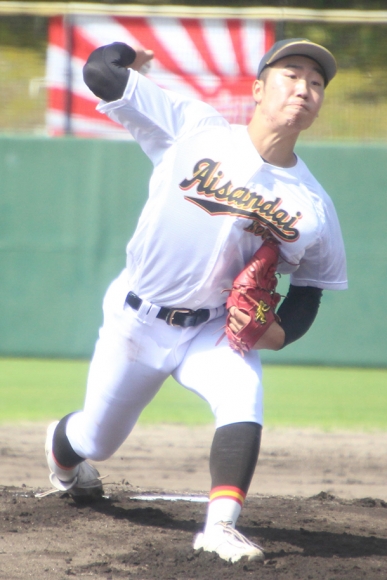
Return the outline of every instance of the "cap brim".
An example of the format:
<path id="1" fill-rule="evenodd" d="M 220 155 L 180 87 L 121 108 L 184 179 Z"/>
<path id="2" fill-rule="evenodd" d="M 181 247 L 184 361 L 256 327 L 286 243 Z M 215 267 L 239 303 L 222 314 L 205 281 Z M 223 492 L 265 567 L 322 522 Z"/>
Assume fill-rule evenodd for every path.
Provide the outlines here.
<path id="1" fill-rule="evenodd" d="M 335 59 L 331 52 L 322 46 L 306 40 L 291 42 L 280 48 L 270 56 L 270 60 L 266 61 L 266 66 L 272 64 L 278 60 L 287 56 L 298 55 L 309 57 L 319 63 L 325 74 L 327 83 L 334 78 L 337 71 L 337 64 Z"/>

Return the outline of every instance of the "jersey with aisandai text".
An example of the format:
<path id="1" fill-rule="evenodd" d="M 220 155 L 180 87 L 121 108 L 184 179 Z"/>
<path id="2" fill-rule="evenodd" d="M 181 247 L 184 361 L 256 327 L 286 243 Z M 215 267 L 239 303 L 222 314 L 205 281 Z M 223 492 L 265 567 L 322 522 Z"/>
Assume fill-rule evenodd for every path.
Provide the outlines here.
<path id="1" fill-rule="evenodd" d="M 127 267 L 130 290 L 155 304 L 196 309 L 217 307 L 225 302 L 225 290 L 230 289 L 233 280 L 262 243 L 262 233 L 271 232 L 280 243 L 281 256 L 278 272 L 291 274 L 291 284 L 302 286 L 308 285 L 324 289 L 343 289 L 347 287 L 345 252 L 339 222 L 331 199 L 312 175 L 299 157 L 294 167 L 285 169 L 268 164 L 262 159 L 253 145 L 245 126 L 229 124 L 215 109 L 205 103 L 161 89 L 147 78 L 132 70 L 124 95 L 117 101 L 98 104 L 98 110 L 127 128 L 153 163 L 154 167 L 149 187 L 149 194 L 134 234 L 127 247 Z"/>

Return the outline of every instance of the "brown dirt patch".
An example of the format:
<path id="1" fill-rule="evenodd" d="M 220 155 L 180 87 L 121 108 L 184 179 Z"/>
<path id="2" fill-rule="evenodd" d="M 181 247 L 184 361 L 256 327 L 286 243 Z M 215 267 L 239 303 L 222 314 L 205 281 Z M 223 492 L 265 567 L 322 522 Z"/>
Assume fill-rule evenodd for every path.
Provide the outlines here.
<path id="1" fill-rule="evenodd" d="M 250 539 L 262 545 L 266 553 L 265 563 L 245 563 L 229 564 L 210 554 L 194 553 L 191 547 L 193 535 L 202 528 L 206 509 L 205 502 L 155 500 L 151 502 L 132 498 L 140 494 L 206 495 L 209 487 L 208 458 L 213 429 L 170 426 L 138 427 L 112 459 L 96 466 L 105 478 L 105 497 L 92 505 L 77 505 L 66 493 L 37 498 L 36 493 L 48 488 L 47 470 L 43 451 L 46 424 L 0 425 L 1 476 L 0 481 L 0 578 L 5 580 L 91 578 L 110 580 L 123 578 L 169 580 L 225 579 L 330 580 L 386 579 L 387 572 L 387 433 L 324 433 L 315 431 L 265 430 L 259 465 L 238 526 Z"/>

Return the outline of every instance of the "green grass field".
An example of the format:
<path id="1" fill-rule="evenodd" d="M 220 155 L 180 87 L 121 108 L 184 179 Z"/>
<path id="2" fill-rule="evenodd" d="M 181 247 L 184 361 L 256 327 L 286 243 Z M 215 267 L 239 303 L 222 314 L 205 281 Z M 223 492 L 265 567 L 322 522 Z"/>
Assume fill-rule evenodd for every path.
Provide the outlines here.
<path id="1" fill-rule="evenodd" d="M 311 427 L 326 430 L 357 430 L 362 431 L 387 430 L 387 370 L 371 369 L 315 367 L 266 366 L 264 372 L 265 396 L 265 424 L 269 427 Z M 0 396 L 1 404 L 0 423 L 23 421 L 47 421 L 57 418 L 82 407 L 88 366 L 87 361 L 25 359 L 0 359 Z M 146 409 L 140 419 L 140 423 L 178 423 L 194 425 L 212 423 L 212 415 L 204 401 L 179 386 L 173 379 L 168 379 L 154 400 Z"/>

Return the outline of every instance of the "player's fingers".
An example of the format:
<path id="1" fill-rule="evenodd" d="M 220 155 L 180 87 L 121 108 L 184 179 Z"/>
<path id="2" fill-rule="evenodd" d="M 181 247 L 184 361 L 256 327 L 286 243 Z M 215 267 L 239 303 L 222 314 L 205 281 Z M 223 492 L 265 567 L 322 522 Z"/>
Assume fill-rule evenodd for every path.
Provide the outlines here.
<path id="1" fill-rule="evenodd" d="M 154 52 L 151 50 L 143 50 L 143 54 L 142 57 L 144 62 L 148 62 L 154 58 Z"/>
<path id="2" fill-rule="evenodd" d="M 136 57 L 133 62 L 131 66 L 133 67 L 131 68 L 138 66 L 142 66 L 146 63 L 150 61 L 151 61 L 154 56 L 154 54 L 153 50 L 148 50 L 144 48 L 136 48 Z"/>
<path id="3" fill-rule="evenodd" d="M 234 313 L 236 308 L 233 305 L 229 310 L 229 321 L 228 325 L 230 329 L 233 333 L 237 333 L 239 329 L 237 322 L 234 316 Z"/>
<path id="4" fill-rule="evenodd" d="M 229 326 L 231 330 L 235 333 L 242 329 L 249 322 L 250 318 L 249 316 L 234 306 L 232 306 L 229 310 L 230 317 L 229 322 Z"/>
<path id="5" fill-rule="evenodd" d="M 141 56 L 142 59 L 144 57 L 149 59 L 154 57 L 154 51 L 149 49 L 146 49 L 142 47 L 137 45 L 133 45 L 133 49 L 136 51 L 136 55 L 137 57 Z"/>
<path id="6" fill-rule="evenodd" d="M 250 316 L 236 307 L 235 306 L 231 308 L 233 309 L 232 316 L 235 320 L 237 324 L 241 324 L 242 326 L 246 325 L 249 321 L 250 320 Z"/>
<path id="7" fill-rule="evenodd" d="M 231 320 L 231 318 L 228 325 L 228 326 L 233 333 L 237 333 L 239 329 L 238 328 Z"/>
<path id="8" fill-rule="evenodd" d="M 238 330 L 235 324 L 235 319 L 233 315 L 234 313 L 235 308 L 233 305 L 229 310 L 229 317 L 228 326 L 231 331 L 235 333 L 238 331 Z"/>
<path id="9" fill-rule="evenodd" d="M 154 52 L 151 50 L 140 48 L 136 48 L 136 57 L 134 61 L 129 67 L 133 69 L 142 72 L 149 69 L 150 62 L 154 57 Z"/>

